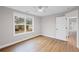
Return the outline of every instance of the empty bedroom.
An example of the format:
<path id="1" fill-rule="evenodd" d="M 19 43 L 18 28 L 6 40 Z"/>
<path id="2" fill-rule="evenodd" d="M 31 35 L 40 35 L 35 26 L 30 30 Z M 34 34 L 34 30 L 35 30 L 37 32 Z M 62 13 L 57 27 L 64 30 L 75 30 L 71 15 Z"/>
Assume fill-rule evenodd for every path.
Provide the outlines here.
<path id="1" fill-rule="evenodd" d="M 77 6 L 0 6 L 0 52 L 79 52 L 79 7 Z"/>

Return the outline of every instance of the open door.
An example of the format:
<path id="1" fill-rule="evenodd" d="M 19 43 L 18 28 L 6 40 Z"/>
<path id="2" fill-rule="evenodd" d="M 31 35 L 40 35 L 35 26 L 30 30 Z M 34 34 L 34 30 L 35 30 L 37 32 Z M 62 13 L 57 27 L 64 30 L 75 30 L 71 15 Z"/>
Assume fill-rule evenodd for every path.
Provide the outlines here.
<path id="1" fill-rule="evenodd" d="M 63 17 L 56 17 L 56 39 L 58 39 L 66 41 L 67 29 L 66 23 L 66 19 L 63 15 Z"/>
<path id="2" fill-rule="evenodd" d="M 69 18 L 69 32 L 68 36 L 69 34 L 68 43 L 73 46 L 77 46 L 77 28 L 78 28 L 77 24 L 78 26 L 77 22 L 77 18 Z"/>

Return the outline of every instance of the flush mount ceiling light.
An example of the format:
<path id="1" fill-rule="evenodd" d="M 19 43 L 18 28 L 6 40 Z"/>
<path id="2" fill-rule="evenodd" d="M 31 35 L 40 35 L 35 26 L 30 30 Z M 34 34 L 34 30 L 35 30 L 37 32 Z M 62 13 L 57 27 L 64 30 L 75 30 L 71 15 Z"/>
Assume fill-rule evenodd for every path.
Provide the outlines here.
<path id="1" fill-rule="evenodd" d="M 43 12 L 49 7 L 47 6 L 36 6 L 36 10 L 39 12 Z"/>

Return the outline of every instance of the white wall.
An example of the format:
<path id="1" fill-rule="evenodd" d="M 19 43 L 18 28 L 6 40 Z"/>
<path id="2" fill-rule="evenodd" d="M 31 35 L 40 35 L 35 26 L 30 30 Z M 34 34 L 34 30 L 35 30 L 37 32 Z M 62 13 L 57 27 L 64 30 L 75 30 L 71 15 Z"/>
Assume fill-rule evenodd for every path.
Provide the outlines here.
<path id="1" fill-rule="evenodd" d="M 42 17 L 41 22 L 41 34 L 47 36 L 54 38 L 55 38 L 56 30 L 56 18 L 52 16 L 48 16 L 46 17 Z"/>
<path id="2" fill-rule="evenodd" d="M 16 12 L 14 10 L 4 7 L 0 7 L 0 47 L 2 47 L 7 45 L 16 41 L 22 40 L 24 38 L 28 39 L 29 38 L 34 37 L 32 36 L 36 36 L 40 34 L 40 17 L 36 17 L 35 15 L 34 24 L 35 24 L 34 27 L 34 32 L 32 33 L 22 35 L 18 36 L 14 36 L 13 33 L 13 12 Z"/>

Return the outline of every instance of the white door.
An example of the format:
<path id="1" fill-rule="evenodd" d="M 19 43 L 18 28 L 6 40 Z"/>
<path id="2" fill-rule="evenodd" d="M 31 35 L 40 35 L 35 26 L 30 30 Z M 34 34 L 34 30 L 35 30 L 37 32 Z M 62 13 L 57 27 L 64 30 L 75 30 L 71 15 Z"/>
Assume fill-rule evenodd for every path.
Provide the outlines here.
<path id="1" fill-rule="evenodd" d="M 56 38 L 62 40 L 66 41 L 66 37 L 67 33 L 66 35 L 67 31 L 66 20 L 66 18 L 64 17 L 56 17 Z"/>

